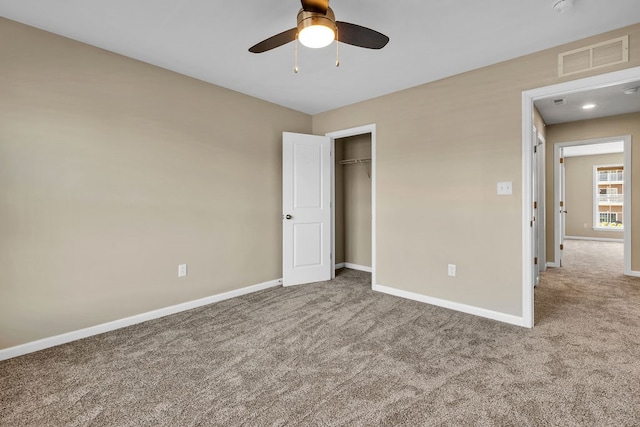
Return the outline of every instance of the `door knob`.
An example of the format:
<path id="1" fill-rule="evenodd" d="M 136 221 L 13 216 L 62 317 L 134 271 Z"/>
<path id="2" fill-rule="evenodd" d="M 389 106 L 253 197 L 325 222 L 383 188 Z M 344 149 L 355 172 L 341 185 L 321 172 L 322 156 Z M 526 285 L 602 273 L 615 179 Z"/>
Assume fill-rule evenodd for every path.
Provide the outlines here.
<path id="1" fill-rule="evenodd" d="M 288 214 L 284 217 L 288 220 L 292 219 L 292 215 Z"/>

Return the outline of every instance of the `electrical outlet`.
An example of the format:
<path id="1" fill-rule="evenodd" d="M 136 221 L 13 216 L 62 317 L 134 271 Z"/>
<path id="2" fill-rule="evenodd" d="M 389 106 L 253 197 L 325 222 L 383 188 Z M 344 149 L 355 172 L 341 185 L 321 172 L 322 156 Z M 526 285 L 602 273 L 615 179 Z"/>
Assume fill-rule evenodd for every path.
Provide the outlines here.
<path id="1" fill-rule="evenodd" d="M 187 276 L 187 264 L 180 264 L 178 267 L 178 277 L 183 277 Z"/>
<path id="2" fill-rule="evenodd" d="M 586 223 L 584 223 L 583 226 L 583 228 L 587 229 L 588 228 L 588 224 Z"/>
<path id="3" fill-rule="evenodd" d="M 448 275 L 453 277 L 456 276 L 456 265 L 454 264 L 448 264 Z"/>
<path id="4" fill-rule="evenodd" d="M 512 193 L 512 182 L 498 182 L 497 185 L 497 194 L 500 195 L 511 195 Z"/>

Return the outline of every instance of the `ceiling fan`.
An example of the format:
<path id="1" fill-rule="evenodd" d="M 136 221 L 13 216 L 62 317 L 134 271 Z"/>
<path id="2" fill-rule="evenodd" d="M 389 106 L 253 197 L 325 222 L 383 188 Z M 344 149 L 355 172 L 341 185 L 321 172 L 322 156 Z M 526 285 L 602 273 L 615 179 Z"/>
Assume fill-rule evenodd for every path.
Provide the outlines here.
<path id="1" fill-rule="evenodd" d="M 296 40 L 305 46 L 313 48 L 319 48 L 327 46 L 334 40 L 355 46 L 371 49 L 381 49 L 388 43 L 389 39 L 386 35 L 371 29 L 358 25 L 335 20 L 334 12 L 329 6 L 329 0 L 301 0 L 302 6 L 297 16 L 297 27 L 285 31 L 260 42 L 249 48 L 251 53 L 262 53 Z"/>

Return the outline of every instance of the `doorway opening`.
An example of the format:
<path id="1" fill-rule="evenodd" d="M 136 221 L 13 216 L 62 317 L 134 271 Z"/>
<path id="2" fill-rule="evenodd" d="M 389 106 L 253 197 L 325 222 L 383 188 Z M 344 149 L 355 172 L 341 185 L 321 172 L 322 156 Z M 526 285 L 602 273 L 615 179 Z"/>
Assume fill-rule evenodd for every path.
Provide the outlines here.
<path id="1" fill-rule="evenodd" d="M 335 179 L 335 194 L 333 207 L 335 212 L 335 257 L 334 270 L 345 267 L 362 271 L 371 272 L 371 213 L 372 209 L 371 198 L 371 134 L 363 134 L 350 137 L 335 139 L 334 153 Z"/>
<path id="2" fill-rule="evenodd" d="M 561 99 L 563 95 L 574 94 L 620 85 L 631 84 L 640 81 L 640 66 L 623 70 L 525 91 L 522 94 L 522 243 L 522 318 L 523 326 L 532 328 L 534 324 L 534 230 L 531 224 L 531 216 L 534 194 L 532 149 L 533 141 L 532 131 L 534 118 L 534 102 L 545 98 L 554 97 Z M 630 249 L 631 241 L 631 224 L 625 228 L 625 232 L 629 238 L 625 239 L 625 245 Z M 633 272 L 625 263 L 625 274 L 629 275 L 640 276 L 640 272 Z M 559 205 L 552 208 L 559 209 Z M 630 254 L 630 250 L 626 252 Z"/>
<path id="3" fill-rule="evenodd" d="M 564 266 L 566 244 L 565 240 L 579 240 L 625 242 L 630 241 L 631 211 L 631 199 L 630 186 L 632 173 L 631 164 L 631 135 L 614 137 L 554 143 L 554 205 L 563 207 L 554 211 L 554 260 L 551 264 L 556 267 Z M 625 243 L 623 253 L 623 274 L 631 273 L 631 259 L 630 246 Z"/>
<path id="4" fill-rule="evenodd" d="M 335 278 L 335 270 L 342 267 L 371 272 L 372 288 L 376 283 L 376 250 L 375 217 L 376 195 L 375 191 L 376 179 L 376 125 L 372 124 L 325 134 L 331 139 L 332 167 L 332 194 L 331 198 L 332 214 L 332 278 Z"/>

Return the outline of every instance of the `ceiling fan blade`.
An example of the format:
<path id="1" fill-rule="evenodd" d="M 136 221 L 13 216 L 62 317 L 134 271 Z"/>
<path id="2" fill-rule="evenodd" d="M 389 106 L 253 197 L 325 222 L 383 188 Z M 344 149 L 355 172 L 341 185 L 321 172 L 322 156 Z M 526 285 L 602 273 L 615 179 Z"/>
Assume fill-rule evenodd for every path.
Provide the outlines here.
<path id="1" fill-rule="evenodd" d="M 253 46 L 249 48 L 249 52 L 256 53 L 261 53 L 278 47 L 295 40 L 297 32 L 297 28 L 293 28 L 280 33 L 260 42 Z"/>
<path id="2" fill-rule="evenodd" d="M 312 12 L 326 14 L 329 6 L 329 0 L 301 0 L 302 9 L 307 12 Z"/>
<path id="3" fill-rule="evenodd" d="M 381 33 L 371 29 L 358 25 L 339 21 L 335 21 L 338 29 L 338 40 L 340 42 L 360 47 L 372 49 L 382 49 L 389 41 L 389 37 Z"/>

